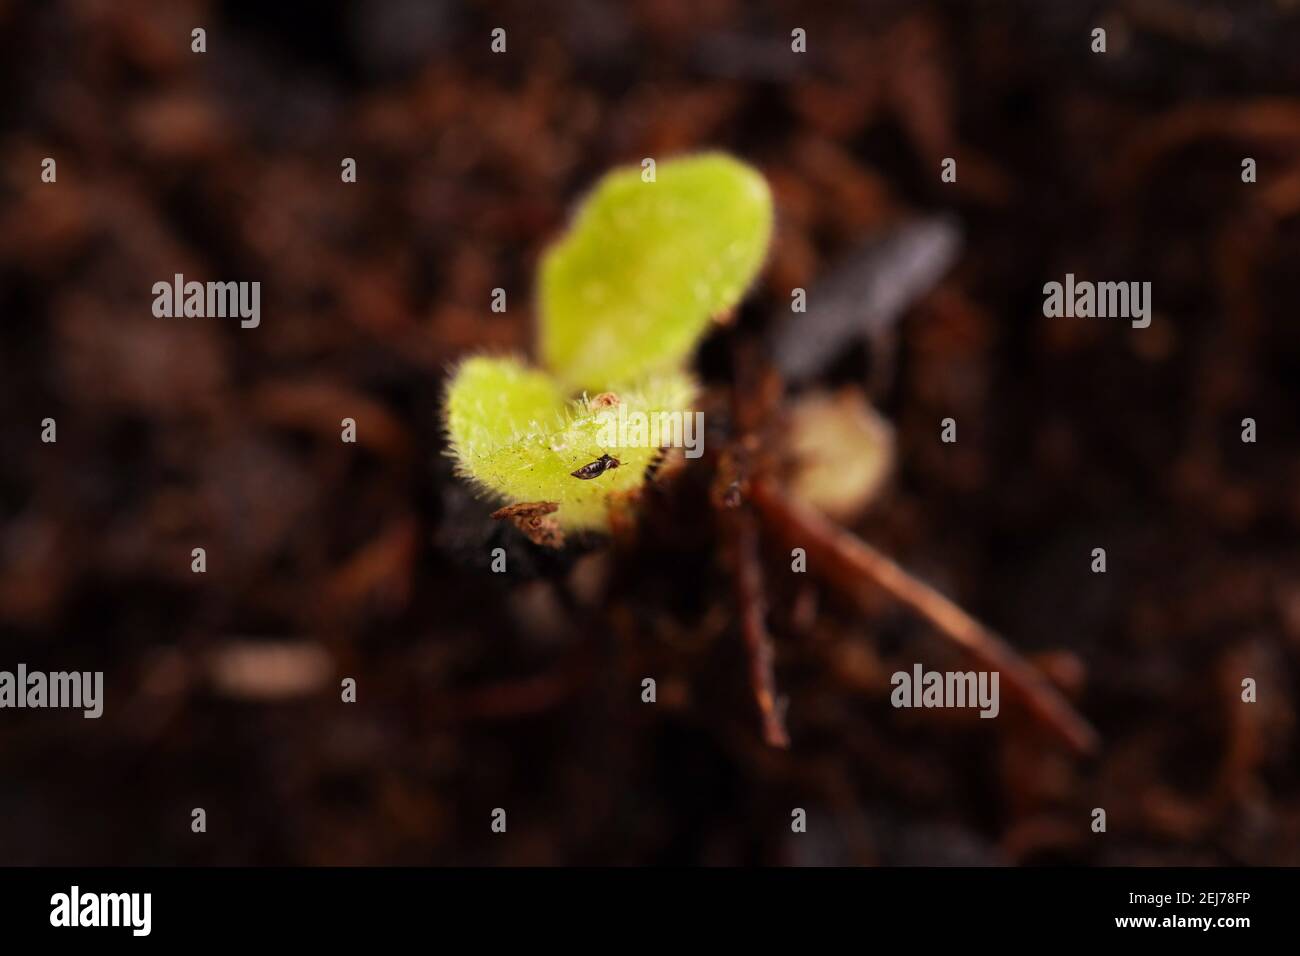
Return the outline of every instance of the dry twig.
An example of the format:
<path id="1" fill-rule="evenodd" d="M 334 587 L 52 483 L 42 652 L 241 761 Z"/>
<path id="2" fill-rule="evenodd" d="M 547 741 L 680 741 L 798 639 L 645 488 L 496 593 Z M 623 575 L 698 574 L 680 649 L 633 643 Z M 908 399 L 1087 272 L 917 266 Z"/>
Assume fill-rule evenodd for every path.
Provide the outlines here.
<path id="1" fill-rule="evenodd" d="M 936 626 L 940 632 L 985 665 L 1000 672 L 1029 711 L 1079 754 L 1091 753 L 1097 746 L 1096 732 L 1037 670 L 1003 641 L 937 591 L 916 578 L 868 544 L 811 509 L 789 498 L 767 479 L 755 479 L 750 486 L 750 498 L 775 532 L 789 543 L 805 548 L 811 566 L 850 599 L 859 600 L 863 581 L 871 580 Z"/>
<path id="2" fill-rule="evenodd" d="M 783 716 L 784 705 L 777 698 L 773 665 L 773 646 L 765 624 L 766 606 L 763 595 L 764 584 L 758 549 L 758 535 L 754 516 L 748 509 L 740 508 L 728 514 L 726 521 L 732 546 L 736 596 L 742 633 L 748 657 L 750 681 L 761 714 L 765 742 L 774 747 L 786 748 L 790 743 Z"/>

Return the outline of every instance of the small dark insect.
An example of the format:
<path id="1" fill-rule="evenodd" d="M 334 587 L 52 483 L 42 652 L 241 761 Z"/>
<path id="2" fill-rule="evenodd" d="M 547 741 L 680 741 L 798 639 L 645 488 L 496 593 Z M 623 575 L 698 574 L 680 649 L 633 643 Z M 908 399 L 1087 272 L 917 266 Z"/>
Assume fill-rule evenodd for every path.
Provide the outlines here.
<path id="1" fill-rule="evenodd" d="M 590 480 L 598 477 L 607 471 L 620 466 L 620 461 L 607 454 L 602 454 L 598 459 L 583 466 L 571 473 L 573 477 L 585 480 Z"/>

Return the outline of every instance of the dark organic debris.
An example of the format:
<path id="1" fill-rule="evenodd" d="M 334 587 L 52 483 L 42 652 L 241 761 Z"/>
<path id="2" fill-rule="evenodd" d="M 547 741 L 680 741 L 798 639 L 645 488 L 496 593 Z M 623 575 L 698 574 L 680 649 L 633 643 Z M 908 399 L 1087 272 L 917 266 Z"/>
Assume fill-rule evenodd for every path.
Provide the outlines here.
<path id="1" fill-rule="evenodd" d="M 812 378 L 849 346 L 862 338 L 874 339 L 887 333 L 905 310 L 937 285 L 956 259 L 961 245 L 961 232 L 949 218 L 916 218 L 879 236 L 848 256 L 827 276 L 808 291 L 806 312 L 785 314 L 775 323 L 768 342 L 782 376 L 793 385 Z"/>
<path id="2" fill-rule="evenodd" d="M 506 506 L 492 513 L 491 518 L 498 520 L 509 520 L 534 543 L 543 546 L 557 548 L 563 547 L 565 540 L 564 534 L 555 518 L 550 517 L 559 507 L 557 502 L 528 502 Z"/>

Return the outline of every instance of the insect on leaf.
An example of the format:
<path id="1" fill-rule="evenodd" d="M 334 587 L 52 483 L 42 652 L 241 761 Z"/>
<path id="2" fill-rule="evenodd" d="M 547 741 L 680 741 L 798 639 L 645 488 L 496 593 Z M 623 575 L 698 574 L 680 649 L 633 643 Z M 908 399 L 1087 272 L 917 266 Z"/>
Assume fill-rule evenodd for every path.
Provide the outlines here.
<path id="1" fill-rule="evenodd" d="M 460 473 L 510 503 L 552 502 L 558 505 L 555 518 L 565 530 L 601 529 L 607 526 L 610 497 L 642 486 L 646 468 L 658 454 L 658 444 L 628 434 L 617 426 L 621 415 L 636 420 L 636 415 L 689 414 L 696 386 L 685 372 L 670 372 L 652 376 L 618 394 L 567 400 L 564 391 L 549 375 L 528 369 L 513 359 L 478 357 L 464 361 L 452 378 L 445 406 L 446 424 Z M 614 467 L 602 455 L 619 462 Z"/>

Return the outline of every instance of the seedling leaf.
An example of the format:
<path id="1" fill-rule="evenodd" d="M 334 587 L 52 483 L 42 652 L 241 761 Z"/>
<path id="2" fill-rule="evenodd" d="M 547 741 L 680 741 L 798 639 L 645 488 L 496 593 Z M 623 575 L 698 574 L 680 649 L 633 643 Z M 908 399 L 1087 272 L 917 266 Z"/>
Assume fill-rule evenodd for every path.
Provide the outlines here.
<path id="1" fill-rule="evenodd" d="M 656 181 L 644 182 L 640 167 L 618 169 L 606 175 L 582 204 L 567 234 L 545 253 L 540 272 L 540 351 L 543 362 L 571 389 L 612 390 L 647 374 L 683 366 L 710 321 L 737 305 L 763 263 L 772 229 L 772 199 L 762 174 L 725 154 L 709 153 L 658 164 Z"/>
<path id="2" fill-rule="evenodd" d="M 627 445 L 628 431 L 617 428 L 622 405 L 622 415 L 635 419 L 635 413 L 690 413 L 696 387 L 684 372 L 669 372 L 648 377 L 614 397 L 606 395 L 567 400 L 561 387 L 548 375 L 527 368 L 514 359 L 474 357 L 461 364 L 449 387 L 446 404 L 446 424 L 459 472 L 510 503 L 553 502 L 559 506 L 554 516 L 564 530 L 602 529 L 607 527 L 610 498 L 640 488 L 647 467 L 660 451 L 652 442 Z M 617 466 L 589 470 L 600 474 L 587 480 L 573 475 L 604 455 L 619 461 Z"/>

